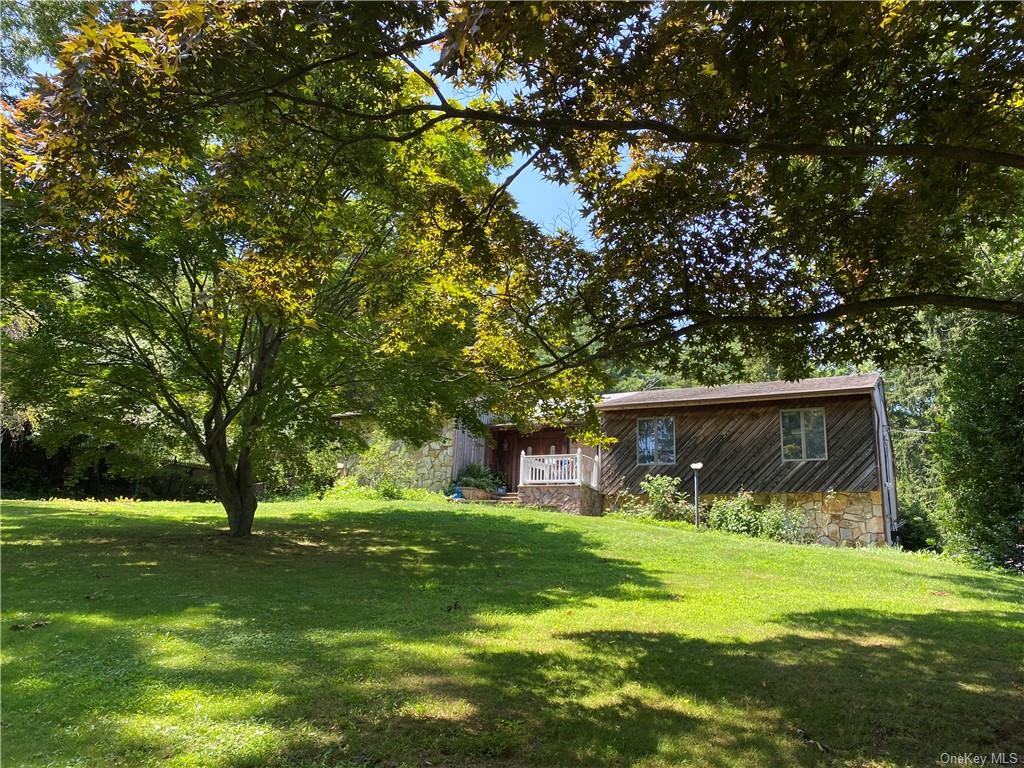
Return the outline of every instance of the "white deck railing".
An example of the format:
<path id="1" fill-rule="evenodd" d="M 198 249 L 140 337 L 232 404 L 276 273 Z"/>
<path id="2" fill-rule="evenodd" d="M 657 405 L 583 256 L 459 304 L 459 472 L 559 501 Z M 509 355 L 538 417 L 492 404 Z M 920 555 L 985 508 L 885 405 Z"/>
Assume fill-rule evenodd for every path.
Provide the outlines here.
<path id="1" fill-rule="evenodd" d="M 574 454 L 529 455 L 521 452 L 519 485 L 548 485 L 552 484 L 569 485 L 577 485 L 584 484 L 596 489 L 600 489 L 600 459 L 583 454 L 581 449 Z"/>

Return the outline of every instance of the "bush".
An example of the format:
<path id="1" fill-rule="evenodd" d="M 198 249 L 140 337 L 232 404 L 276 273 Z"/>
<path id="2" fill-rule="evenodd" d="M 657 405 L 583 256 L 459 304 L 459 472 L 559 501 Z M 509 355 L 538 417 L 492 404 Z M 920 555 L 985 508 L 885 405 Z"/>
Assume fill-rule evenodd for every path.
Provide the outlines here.
<path id="1" fill-rule="evenodd" d="M 934 507 L 929 507 L 924 499 L 920 497 L 913 497 L 909 493 L 904 496 L 901 485 L 896 495 L 899 503 L 898 528 L 897 532 L 899 544 L 903 549 L 914 551 L 928 549 L 941 550 L 940 537 L 934 521 Z"/>
<path id="2" fill-rule="evenodd" d="M 322 498 L 337 478 L 338 446 L 331 444 L 317 448 L 305 446 L 295 441 L 290 441 L 271 450 L 261 451 L 262 464 L 258 476 L 259 498 L 269 500 L 288 500 L 315 497 Z"/>
<path id="3" fill-rule="evenodd" d="M 377 482 L 375 489 L 380 497 L 386 499 L 400 499 L 403 495 L 403 488 L 395 481 L 391 478 L 383 478 Z"/>
<path id="4" fill-rule="evenodd" d="M 753 505 L 752 496 L 748 493 L 742 492 L 735 496 L 716 499 L 711 506 L 706 515 L 707 526 L 712 529 L 754 536 L 758 536 L 760 532 L 760 522 L 758 518 L 757 508 Z"/>
<path id="5" fill-rule="evenodd" d="M 641 497 L 625 492 L 621 492 L 608 499 L 608 507 L 616 513 L 628 516 L 644 517 L 648 516 L 646 505 Z"/>
<path id="6" fill-rule="evenodd" d="M 669 521 L 693 521 L 693 506 L 684 500 L 678 489 L 681 479 L 665 476 L 647 475 L 640 484 L 641 488 L 647 495 L 646 502 L 642 497 L 624 492 L 617 495 L 611 505 L 620 514 Z"/>
<path id="7" fill-rule="evenodd" d="M 332 487 L 324 495 L 324 500 L 351 499 L 374 499 L 378 498 L 377 492 L 372 488 L 360 484 L 355 476 L 351 476 L 339 478 Z"/>
<path id="8" fill-rule="evenodd" d="M 479 464 L 471 463 L 463 469 L 456 481 L 456 485 L 481 489 L 493 493 L 498 487 L 507 487 L 503 478 L 500 474 Z"/>
<path id="9" fill-rule="evenodd" d="M 801 510 L 787 507 L 780 502 L 774 501 L 762 510 L 762 537 L 777 541 L 792 543 L 814 543 L 814 536 L 806 529 L 804 515 Z"/>
<path id="10" fill-rule="evenodd" d="M 444 501 L 444 494 L 420 488 L 399 488 L 399 495 L 395 496 L 393 490 L 386 485 L 380 489 L 360 484 L 354 476 L 339 478 L 335 485 L 325 493 L 323 498 L 327 500 L 374 500 L 399 498 L 406 500 L 440 502 Z"/>
<path id="11" fill-rule="evenodd" d="M 692 507 L 684 501 L 679 491 L 680 478 L 665 476 L 647 475 L 640 484 L 641 489 L 647 494 L 646 515 L 659 520 L 671 520 L 692 519 Z"/>
<path id="12" fill-rule="evenodd" d="M 415 468 L 406 451 L 397 443 L 381 433 L 377 433 L 372 438 L 366 450 L 358 457 L 353 474 L 360 484 L 373 488 L 380 497 L 391 499 L 401 498 L 404 489 L 412 485 L 415 479 Z"/>
<path id="13" fill-rule="evenodd" d="M 716 499 L 707 514 L 707 526 L 712 529 L 741 534 L 759 538 L 796 543 L 808 543 L 811 537 L 804 530 L 802 513 L 798 510 L 787 508 L 779 502 L 773 502 L 765 506 L 754 505 L 752 494 L 741 491 L 738 495 Z"/>

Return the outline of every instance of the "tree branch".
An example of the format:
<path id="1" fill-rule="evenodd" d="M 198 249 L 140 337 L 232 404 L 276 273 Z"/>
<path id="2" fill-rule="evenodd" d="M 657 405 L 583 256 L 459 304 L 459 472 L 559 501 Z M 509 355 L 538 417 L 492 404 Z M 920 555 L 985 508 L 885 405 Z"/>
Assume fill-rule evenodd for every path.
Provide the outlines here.
<path id="1" fill-rule="evenodd" d="M 669 141 L 682 144 L 698 144 L 727 147 L 750 153 L 792 156 L 808 156 L 854 158 L 935 158 L 1008 167 L 1024 168 L 1024 155 L 986 148 L 916 142 L 903 144 L 828 144 L 812 142 L 800 142 L 794 143 L 751 139 L 741 134 L 732 132 L 701 132 L 687 131 L 667 122 L 651 119 L 591 119 L 564 117 L 528 117 L 506 114 L 498 111 L 455 107 L 448 103 L 440 105 L 432 105 L 435 111 L 464 119 L 495 123 L 511 127 L 594 131 L 621 133 L 648 132 L 659 133 Z"/>
<path id="2" fill-rule="evenodd" d="M 659 133 L 671 143 L 728 147 L 745 153 L 790 156 L 809 156 L 860 159 L 879 158 L 899 159 L 932 158 L 1005 167 L 1024 168 L 1024 155 L 990 148 L 920 142 L 900 143 L 861 143 L 857 144 L 760 140 L 748 136 L 741 132 L 706 132 L 685 130 L 670 122 L 650 118 L 630 119 L 578 118 L 563 116 L 527 116 L 511 114 L 495 110 L 459 107 L 445 98 L 438 104 L 425 103 L 408 105 L 377 114 L 348 109 L 326 101 L 305 98 L 272 90 L 267 95 L 343 113 L 347 116 L 377 122 L 386 122 L 398 116 L 406 116 L 419 112 L 433 113 L 444 118 L 493 123 L 514 128 L 556 130 L 565 132 L 588 131 L 631 134 L 641 132 Z M 383 134 L 369 134 L 365 138 L 391 141 L 402 140 L 398 137 L 385 138 Z"/>
<path id="3" fill-rule="evenodd" d="M 931 306 L 952 309 L 968 309 L 1024 317 L 1024 301 L 933 293 L 921 293 L 861 300 L 839 304 L 829 309 L 790 315 L 718 315 L 682 311 L 665 313 L 596 333 L 587 341 L 552 359 L 509 377 L 509 381 L 534 381 L 541 372 L 545 378 L 556 372 L 573 368 L 602 359 L 608 354 L 604 348 L 596 350 L 592 348 L 600 339 L 628 333 L 633 335 L 660 323 L 686 319 L 694 319 L 688 325 L 666 331 L 652 338 L 638 339 L 629 343 L 615 342 L 615 352 L 620 353 L 693 336 L 697 332 L 715 327 L 782 328 L 815 324 L 850 317 L 861 317 L 889 310 Z"/>

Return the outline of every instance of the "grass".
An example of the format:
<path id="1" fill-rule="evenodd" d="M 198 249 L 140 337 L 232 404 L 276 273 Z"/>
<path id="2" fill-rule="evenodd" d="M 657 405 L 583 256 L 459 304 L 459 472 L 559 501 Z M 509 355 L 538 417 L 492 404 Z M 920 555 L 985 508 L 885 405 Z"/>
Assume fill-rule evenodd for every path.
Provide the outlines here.
<path id="1" fill-rule="evenodd" d="M 224 520 L 214 504 L 97 502 L 5 502 L 3 564 L 3 759 L 8 766 L 658 766 L 935 765 L 942 753 L 1024 753 L 1024 580 L 897 552 L 798 547 L 623 519 L 574 517 L 551 512 L 413 502 L 332 501 L 265 504 L 257 514 L 258 537 L 240 543 L 218 534 Z"/>

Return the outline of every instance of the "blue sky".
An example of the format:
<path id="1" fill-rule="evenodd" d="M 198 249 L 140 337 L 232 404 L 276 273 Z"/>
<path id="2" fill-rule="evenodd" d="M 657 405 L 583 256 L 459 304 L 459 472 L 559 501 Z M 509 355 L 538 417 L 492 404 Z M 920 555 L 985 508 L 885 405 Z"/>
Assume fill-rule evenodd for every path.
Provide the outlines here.
<path id="1" fill-rule="evenodd" d="M 585 221 L 580 213 L 581 201 L 571 188 L 556 184 L 546 179 L 532 166 L 522 172 L 510 185 L 509 190 L 518 203 L 521 212 L 536 223 L 546 232 L 551 232 L 558 228 L 570 231 L 582 240 L 586 244 L 593 244 Z M 526 158 L 518 155 L 508 173 L 513 172 Z M 502 181 L 506 176 L 498 176 L 495 181 Z"/>
<path id="2" fill-rule="evenodd" d="M 573 233 L 588 247 L 594 248 L 594 242 L 586 221 L 580 212 L 583 203 L 571 187 L 560 185 L 547 179 L 534 167 L 530 166 L 517 176 L 507 189 L 517 202 L 521 213 L 539 225 L 543 232 L 552 233 L 559 228 Z M 479 91 L 460 91 L 444 78 L 434 77 L 437 85 L 446 98 L 464 103 L 481 95 Z M 414 61 L 415 65 L 428 74 L 437 60 L 438 52 L 429 48 L 421 51 Z M 528 156 L 517 154 L 513 158 L 511 166 L 503 172 L 494 175 L 494 181 L 499 184 L 524 163 Z M 499 90 L 500 95 L 511 97 L 511 87 Z"/>

